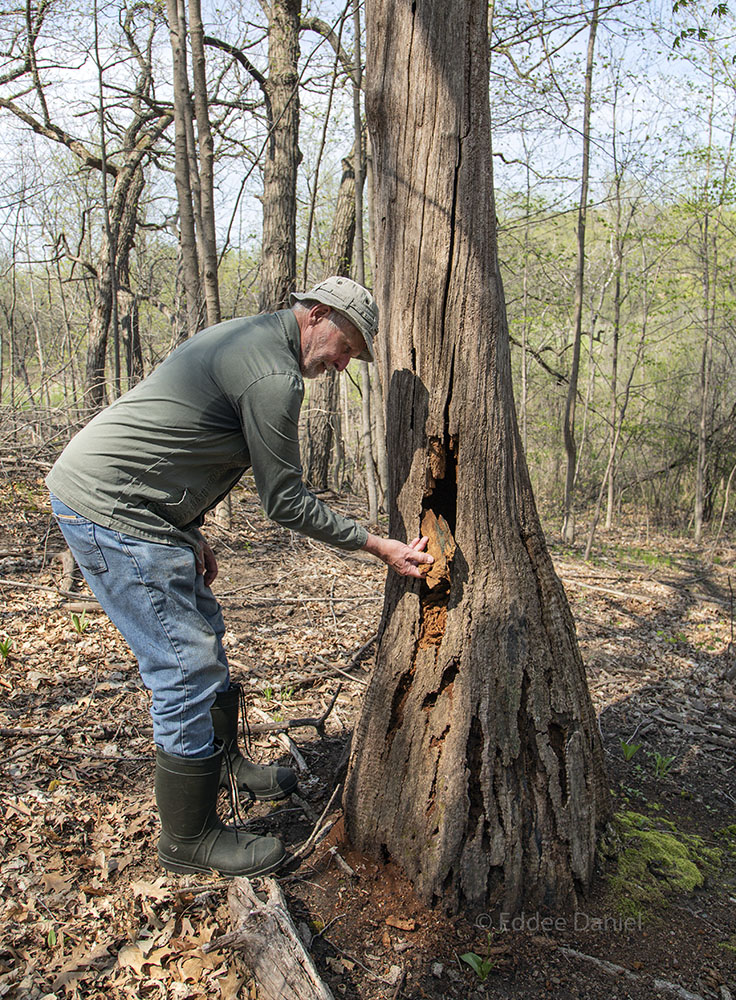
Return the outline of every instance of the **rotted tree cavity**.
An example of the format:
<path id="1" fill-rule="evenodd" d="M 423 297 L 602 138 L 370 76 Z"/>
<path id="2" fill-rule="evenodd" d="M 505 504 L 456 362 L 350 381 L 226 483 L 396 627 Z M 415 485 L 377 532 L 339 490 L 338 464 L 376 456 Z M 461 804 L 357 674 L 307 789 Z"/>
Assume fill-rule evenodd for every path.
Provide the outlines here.
<path id="1" fill-rule="evenodd" d="M 366 107 L 374 154 L 377 286 L 383 329 L 377 343 L 386 384 L 390 469 L 390 534 L 407 538 L 427 533 L 436 563 L 420 583 L 388 575 L 376 665 L 356 731 L 344 799 L 347 833 L 358 848 L 402 865 L 425 901 L 452 909 L 516 911 L 534 905 L 555 909 L 574 906 L 590 885 L 598 833 L 609 812 L 600 741 L 569 608 L 543 539 L 518 433 L 512 393 L 507 326 L 495 244 L 488 93 L 487 5 L 480 0 L 445 5 L 427 0 L 366 0 L 368 54 Z"/>

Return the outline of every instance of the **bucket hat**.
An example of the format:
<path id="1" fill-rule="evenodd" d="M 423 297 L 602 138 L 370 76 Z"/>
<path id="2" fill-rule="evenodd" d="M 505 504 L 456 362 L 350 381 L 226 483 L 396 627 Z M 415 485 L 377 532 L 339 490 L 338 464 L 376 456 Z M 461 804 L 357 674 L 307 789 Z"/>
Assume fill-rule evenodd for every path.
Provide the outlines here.
<path id="1" fill-rule="evenodd" d="M 371 362 L 375 360 L 373 341 L 378 329 L 378 307 L 371 293 L 358 283 L 349 278 L 341 276 L 331 276 L 307 291 L 291 293 L 290 297 L 292 304 L 296 301 L 312 300 L 328 305 L 346 317 L 362 335 L 365 343 L 365 349 L 358 356 L 359 360 Z"/>

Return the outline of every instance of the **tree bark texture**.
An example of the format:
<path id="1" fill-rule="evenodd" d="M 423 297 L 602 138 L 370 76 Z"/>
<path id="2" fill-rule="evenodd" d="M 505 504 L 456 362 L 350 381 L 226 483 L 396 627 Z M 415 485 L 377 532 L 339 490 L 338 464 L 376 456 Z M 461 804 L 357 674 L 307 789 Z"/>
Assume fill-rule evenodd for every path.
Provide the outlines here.
<path id="1" fill-rule="evenodd" d="M 374 219 L 381 335 L 376 341 L 387 375 L 390 535 L 407 538 L 428 532 L 436 562 L 422 583 L 389 575 L 375 669 L 354 739 L 344 801 L 348 834 L 357 847 L 401 864 L 424 900 L 456 910 L 573 905 L 591 881 L 598 832 L 609 812 L 601 745 L 568 604 L 544 542 L 519 437 L 512 393 L 508 335 L 495 238 L 488 88 L 487 4 L 480 0 L 445 5 L 422 0 L 366 0 L 368 44 L 366 110 L 374 151 L 375 187 Z"/>
<path id="2" fill-rule="evenodd" d="M 259 309 L 264 312 L 289 306 L 289 293 L 294 290 L 296 277 L 296 178 L 299 159 L 298 140 L 299 108 L 298 85 L 299 33 L 301 0 L 272 0 L 269 18 L 269 71 L 267 86 L 273 117 L 273 123 L 264 161 L 263 228 L 260 276 Z"/>

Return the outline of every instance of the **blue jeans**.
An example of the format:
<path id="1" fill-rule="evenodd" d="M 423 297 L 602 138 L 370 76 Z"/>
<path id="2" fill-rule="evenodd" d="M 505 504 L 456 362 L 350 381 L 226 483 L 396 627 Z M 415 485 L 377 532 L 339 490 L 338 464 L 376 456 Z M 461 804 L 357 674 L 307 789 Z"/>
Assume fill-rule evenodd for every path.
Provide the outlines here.
<path id="1" fill-rule="evenodd" d="M 213 729 L 209 710 L 217 693 L 229 689 L 229 668 L 222 642 L 225 628 L 220 606 L 197 568 L 192 548 L 145 541 L 99 525 L 76 513 L 52 494 L 51 503 L 53 514 L 86 580 L 105 612 L 123 635 L 137 659 L 143 682 L 151 692 L 154 740 L 165 752 L 186 757 L 204 757 L 213 753 Z"/>

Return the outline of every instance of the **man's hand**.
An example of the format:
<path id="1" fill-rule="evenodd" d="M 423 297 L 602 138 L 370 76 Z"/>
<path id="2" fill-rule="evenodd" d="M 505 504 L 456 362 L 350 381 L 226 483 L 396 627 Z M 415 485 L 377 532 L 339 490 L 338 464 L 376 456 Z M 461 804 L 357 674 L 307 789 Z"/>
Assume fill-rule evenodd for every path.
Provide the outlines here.
<path id="1" fill-rule="evenodd" d="M 215 555 L 212 549 L 204 537 L 200 535 L 200 548 L 196 558 L 196 569 L 199 574 L 203 574 L 205 585 L 209 587 L 216 577 L 218 573 L 218 567 Z"/>
<path id="2" fill-rule="evenodd" d="M 407 545 L 395 539 L 384 539 L 370 533 L 362 549 L 382 560 L 392 569 L 400 575 L 422 578 L 423 574 L 420 566 L 424 564 L 428 565 L 435 561 L 431 555 L 423 551 L 426 547 L 428 539 L 426 536 L 414 539 Z"/>

